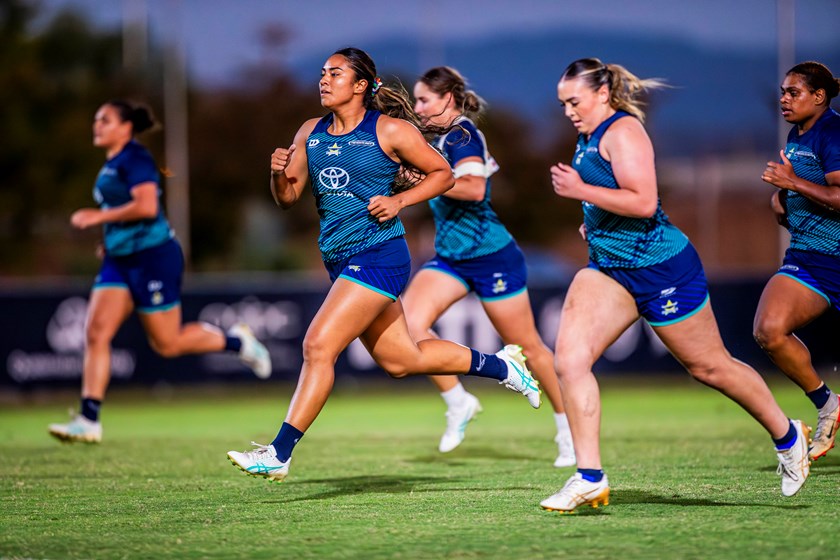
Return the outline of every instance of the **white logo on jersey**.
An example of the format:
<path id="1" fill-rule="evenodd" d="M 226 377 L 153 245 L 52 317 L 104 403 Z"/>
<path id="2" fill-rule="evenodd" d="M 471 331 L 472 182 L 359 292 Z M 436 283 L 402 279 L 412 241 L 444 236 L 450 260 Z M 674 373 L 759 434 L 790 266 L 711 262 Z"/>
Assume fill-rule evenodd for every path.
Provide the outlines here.
<path id="1" fill-rule="evenodd" d="M 314 147 L 318 145 L 319 143 L 319 139 L 315 138 L 309 140 L 308 145 L 310 147 Z"/>
<path id="2" fill-rule="evenodd" d="M 336 190 L 344 188 L 348 185 L 350 181 L 349 174 L 343 169 L 336 167 L 330 167 L 322 170 L 319 174 L 319 181 L 322 186 L 327 189 Z"/>

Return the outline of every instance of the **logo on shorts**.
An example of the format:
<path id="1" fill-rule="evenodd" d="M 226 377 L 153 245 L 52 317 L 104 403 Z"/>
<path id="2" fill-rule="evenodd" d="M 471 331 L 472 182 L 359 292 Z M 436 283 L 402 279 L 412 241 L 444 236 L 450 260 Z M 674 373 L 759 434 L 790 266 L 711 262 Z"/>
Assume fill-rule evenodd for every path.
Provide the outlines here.
<path id="1" fill-rule="evenodd" d="M 499 278 L 494 284 L 492 290 L 494 294 L 503 293 L 501 292 L 506 292 L 508 288 L 507 283 L 503 279 Z"/>
<path id="2" fill-rule="evenodd" d="M 152 293 L 150 298 L 152 305 L 158 306 L 162 303 L 164 298 L 161 292 L 163 288 L 163 282 L 158 280 L 152 280 L 148 282 L 147 287 L 148 291 Z"/>
<path id="3" fill-rule="evenodd" d="M 361 269 L 361 267 L 357 265 L 350 265 L 349 264 L 348 269 L 354 272 L 359 272 Z"/>
<path id="4" fill-rule="evenodd" d="M 330 167 L 322 170 L 319 174 L 319 182 L 324 187 L 331 190 L 336 190 L 345 188 L 350 182 L 349 174 L 343 169 L 336 167 Z"/>
<path id="5" fill-rule="evenodd" d="M 669 299 L 665 305 L 661 305 L 662 315 L 665 316 L 677 313 L 679 311 L 678 302 L 674 301 L 673 302 Z"/>
<path id="6" fill-rule="evenodd" d="M 666 289 L 661 290 L 660 295 L 660 297 L 665 297 L 669 296 L 675 292 L 677 288 L 675 287 L 671 287 Z"/>
<path id="7" fill-rule="evenodd" d="M 800 270 L 799 266 L 788 264 L 781 266 L 779 270 L 788 270 L 793 271 L 795 272 Z"/>
<path id="8" fill-rule="evenodd" d="M 341 151 L 341 147 L 335 141 L 333 145 L 328 147 L 327 150 L 326 155 L 329 156 L 335 155 L 336 156 L 340 155 Z"/>

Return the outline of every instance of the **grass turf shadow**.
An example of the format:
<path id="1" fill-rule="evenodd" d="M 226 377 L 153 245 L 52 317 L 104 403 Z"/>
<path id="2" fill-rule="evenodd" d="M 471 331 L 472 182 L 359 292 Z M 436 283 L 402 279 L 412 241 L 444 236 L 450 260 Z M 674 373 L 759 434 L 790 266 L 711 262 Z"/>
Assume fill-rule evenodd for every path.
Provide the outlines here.
<path id="1" fill-rule="evenodd" d="M 639 490 L 621 490 L 610 494 L 610 504 L 618 506 L 632 504 L 648 504 L 671 505 L 685 507 L 690 507 L 694 506 L 701 507 L 766 507 L 789 510 L 809 509 L 811 506 L 807 504 L 789 504 L 746 502 L 733 502 L 719 501 L 706 498 L 690 498 L 677 495 L 665 496 Z"/>

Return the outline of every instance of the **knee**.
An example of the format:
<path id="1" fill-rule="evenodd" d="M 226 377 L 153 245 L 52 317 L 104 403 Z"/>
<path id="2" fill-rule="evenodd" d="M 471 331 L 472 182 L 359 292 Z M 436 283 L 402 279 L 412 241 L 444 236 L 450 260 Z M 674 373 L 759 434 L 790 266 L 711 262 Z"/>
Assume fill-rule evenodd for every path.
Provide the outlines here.
<path id="1" fill-rule="evenodd" d="M 699 382 L 712 387 L 717 387 L 721 386 L 723 377 L 728 368 L 724 367 L 724 365 L 713 362 L 700 362 L 691 364 L 684 364 L 691 377 Z"/>
<path id="2" fill-rule="evenodd" d="M 302 345 L 303 360 L 307 363 L 315 363 L 327 361 L 334 364 L 337 359 L 340 349 L 337 351 L 333 349 L 330 343 L 329 337 L 321 333 L 315 333 L 309 332 L 304 338 Z"/>
<path id="3" fill-rule="evenodd" d="M 180 356 L 182 353 L 176 341 L 161 341 L 163 340 L 150 339 L 150 345 L 155 352 L 162 357 L 167 358 L 172 358 Z"/>
<path id="4" fill-rule="evenodd" d="M 85 341 L 87 347 L 107 346 L 110 345 L 113 336 L 102 326 L 95 323 L 91 323 L 86 326 L 85 333 Z"/>
<path id="5" fill-rule="evenodd" d="M 756 321 L 753 330 L 753 336 L 758 345 L 764 349 L 771 350 L 779 346 L 788 334 L 780 322 L 768 317 L 762 317 Z"/>
<path id="6" fill-rule="evenodd" d="M 411 372 L 404 364 L 400 364 L 395 362 L 391 362 L 387 363 L 379 363 L 380 367 L 393 379 L 400 379 L 409 376 Z"/>
<path id="7" fill-rule="evenodd" d="M 568 350 L 564 351 L 556 351 L 554 358 L 554 369 L 558 378 L 562 382 L 572 382 L 579 377 L 590 374 L 594 361 L 583 353 L 579 351 Z"/>

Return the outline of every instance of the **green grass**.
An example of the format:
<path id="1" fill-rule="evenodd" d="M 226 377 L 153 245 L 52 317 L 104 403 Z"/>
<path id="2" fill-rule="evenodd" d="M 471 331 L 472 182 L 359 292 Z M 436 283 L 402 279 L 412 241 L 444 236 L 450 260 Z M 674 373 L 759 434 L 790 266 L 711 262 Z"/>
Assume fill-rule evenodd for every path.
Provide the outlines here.
<path id="1" fill-rule="evenodd" d="M 64 403 L 5 406 L 0 413 L 0 557 L 69 558 L 555 558 L 568 555 L 595 558 L 836 558 L 840 495 L 840 452 L 836 451 L 817 463 L 805 488 L 794 498 L 781 497 L 772 445 L 763 430 L 735 405 L 712 391 L 686 381 L 657 386 L 607 380 L 603 385 L 603 451 L 613 493 L 609 507 L 564 516 L 539 509 L 538 502 L 558 489 L 573 470 L 551 467 L 556 452 L 550 408 L 532 411 L 522 398 L 487 383 L 472 382 L 486 410 L 470 428 L 466 442 L 445 456 L 435 450 L 444 422 L 442 401 L 426 385 L 387 383 L 371 391 L 339 390 L 296 450 L 290 477 L 280 485 L 248 477 L 228 463 L 224 452 L 271 441 L 285 412 L 291 388 L 275 385 L 256 391 L 236 389 L 223 396 L 183 389 L 165 401 L 114 389 L 104 410 L 105 442 L 99 446 L 59 445 L 46 435 L 46 424 L 63 419 Z M 789 382 L 780 382 L 772 388 L 787 412 L 814 422 L 813 406 Z"/>

